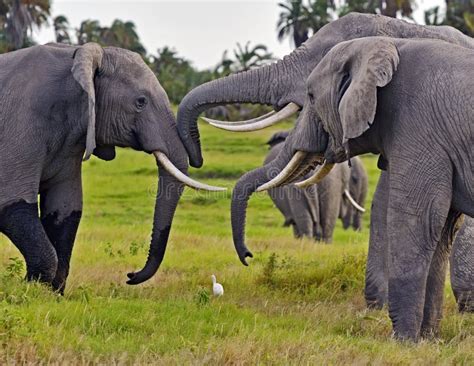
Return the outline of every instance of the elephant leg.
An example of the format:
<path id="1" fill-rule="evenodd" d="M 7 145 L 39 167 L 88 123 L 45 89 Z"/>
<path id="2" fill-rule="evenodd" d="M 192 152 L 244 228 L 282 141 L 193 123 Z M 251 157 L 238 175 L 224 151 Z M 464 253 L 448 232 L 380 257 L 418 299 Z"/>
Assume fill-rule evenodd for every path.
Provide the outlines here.
<path id="1" fill-rule="evenodd" d="M 442 317 L 442 309 L 444 293 L 444 288 L 447 271 L 447 265 L 452 246 L 453 238 L 456 231 L 457 223 L 460 216 L 458 212 L 451 210 L 448 215 L 445 226 L 442 233 L 441 239 L 437 246 L 432 259 L 427 282 L 422 326 L 421 327 L 421 336 L 428 337 L 436 336 L 439 328 L 439 324 Z"/>
<path id="2" fill-rule="evenodd" d="M 454 240 L 452 252 L 450 260 L 450 272 L 451 286 L 458 305 L 459 312 L 474 312 L 474 218 L 464 216 L 464 222 L 461 227 Z"/>
<path id="3" fill-rule="evenodd" d="M 19 201 L 5 208 L 0 214 L 0 229 L 13 243 L 19 250 L 25 259 L 27 270 L 26 280 L 36 280 L 47 283 L 52 283 L 56 273 L 58 262 L 57 254 L 45 232 L 38 215 L 38 207 L 37 203 L 28 203 L 24 201 Z"/>
<path id="4" fill-rule="evenodd" d="M 376 189 L 373 199 L 371 211 L 370 230 L 369 244 L 365 283 L 365 291 L 364 289 L 366 303 L 369 308 L 381 309 L 387 303 L 388 289 L 388 278 L 387 257 L 388 253 L 387 218 L 387 212 L 389 185 L 388 172 L 382 171 Z"/>
<path id="5" fill-rule="evenodd" d="M 327 177 L 319 184 L 318 191 L 319 195 L 320 215 L 322 234 L 322 240 L 326 243 L 332 243 L 333 234 L 339 214 L 342 196 L 339 182 L 333 177 Z"/>
<path id="6" fill-rule="evenodd" d="M 71 256 L 76 235 L 80 221 L 82 212 L 82 190 L 80 177 L 57 184 L 41 192 L 40 200 L 41 216 L 41 220 L 43 227 L 56 251 L 58 258 L 58 266 L 55 278 L 52 283 L 54 289 L 63 295 L 67 278 L 69 273 L 70 261 Z"/>
<path id="7" fill-rule="evenodd" d="M 419 340 L 427 290 L 428 278 L 433 257 L 441 240 L 442 233 L 447 221 L 452 195 L 452 173 L 449 161 L 443 161 L 441 156 L 437 156 L 437 160 L 431 160 L 427 157 L 411 164 L 405 159 L 398 161 L 391 161 L 392 166 L 398 168 L 398 172 L 390 171 L 390 183 L 389 202 L 387 214 L 387 224 L 389 239 L 389 258 L 388 262 L 389 274 L 388 300 L 389 304 L 389 314 L 392 321 L 395 336 L 399 339 Z M 424 180 L 419 179 L 421 174 L 425 174 Z"/>
<path id="8" fill-rule="evenodd" d="M 306 195 L 305 196 L 304 191 L 294 186 L 289 186 L 287 191 L 290 209 L 291 209 L 291 216 L 293 219 L 294 225 L 294 229 L 295 237 L 304 237 L 313 238 L 313 221 L 308 202 Z"/>

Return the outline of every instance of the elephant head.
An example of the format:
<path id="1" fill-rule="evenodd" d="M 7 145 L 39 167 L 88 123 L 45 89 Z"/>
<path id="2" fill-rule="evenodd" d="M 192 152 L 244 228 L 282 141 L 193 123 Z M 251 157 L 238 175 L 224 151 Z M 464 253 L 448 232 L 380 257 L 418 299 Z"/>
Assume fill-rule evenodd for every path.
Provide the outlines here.
<path id="1" fill-rule="evenodd" d="M 316 34 L 289 55 L 274 64 L 235 74 L 206 83 L 194 89 L 182 100 L 178 112 L 178 130 L 189 156 L 191 167 L 201 167 L 203 163 L 197 121 L 200 113 L 212 107 L 234 103 L 251 103 L 271 105 L 278 113 L 273 115 L 237 123 L 230 123 L 208 120 L 214 126 L 234 131 L 249 131 L 266 127 L 296 112 L 303 107 L 305 96 L 305 82 L 313 69 L 334 46 L 341 42 L 357 38 L 380 36 L 399 38 L 427 38 L 440 39 L 474 49 L 474 40 L 451 27 L 439 27 L 415 25 L 388 17 L 377 15 L 351 13 L 322 27 Z"/>
<path id="2" fill-rule="evenodd" d="M 307 82 L 307 94 L 303 110 L 296 122 L 296 126 L 287 139 L 279 155 L 272 162 L 241 177 L 235 186 L 232 198 L 232 222 L 234 243 L 240 259 L 245 264 L 245 256 L 253 256 L 244 244 L 245 228 L 245 212 L 249 196 L 256 190 L 261 191 L 290 183 L 302 176 L 320 162 L 324 162 L 314 175 L 295 185 L 302 187 L 317 183 L 328 174 L 334 164 L 342 162 L 353 156 L 370 151 L 361 139 L 370 139 L 371 127 L 374 121 L 377 103 L 377 88 L 388 84 L 397 68 L 399 57 L 397 48 L 388 38 L 374 37 L 352 41 L 342 42 L 331 50 L 312 72 Z"/>
<path id="3" fill-rule="evenodd" d="M 119 48 L 101 48 L 98 44 L 90 43 L 76 49 L 73 58 L 72 74 L 75 80 L 82 88 L 87 99 L 82 112 L 86 119 L 87 133 L 85 160 L 94 154 L 103 159 L 110 160 L 115 157 L 115 146 L 127 147 L 153 154 L 156 158 L 159 170 L 159 178 L 154 217 L 153 229 L 148 259 L 144 268 L 138 272 L 128 274 L 129 279 L 128 284 L 138 284 L 152 277 L 159 267 L 164 256 L 172 221 L 177 204 L 185 184 L 197 189 L 218 190 L 220 189 L 194 181 L 187 176 L 187 154 L 178 135 L 175 119 L 166 94 L 155 76 L 138 54 Z"/>

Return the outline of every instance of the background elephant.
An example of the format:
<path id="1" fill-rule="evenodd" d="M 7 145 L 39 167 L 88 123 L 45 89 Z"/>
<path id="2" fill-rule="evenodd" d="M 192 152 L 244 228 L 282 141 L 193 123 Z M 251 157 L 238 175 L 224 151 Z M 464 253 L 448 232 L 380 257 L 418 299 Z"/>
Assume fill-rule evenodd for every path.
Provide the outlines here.
<path id="1" fill-rule="evenodd" d="M 360 216 L 355 214 L 356 209 L 352 210 L 351 199 L 363 207 L 367 188 L 367 175 L 360 159 L 356 157 L 352 161 L 352 169 L 346 164 L 338 164 L 325 179 L 316 185 L 301 189 L 292 184 L 286 186 L 270 189 L 268 193 L 275 205 L 283 215 L 285 219 L 284 226 L 292 226 L 296 238 L 304 236 L 331 243 L 337 218 L 339 217 L 348 223 L 346 230 L 352 222 L 360 223 Z M 271 148 L 264 162 L 266 164 L 275 159 L 283 146 L 285 140 L 289 133 L 288 131 L 281 131 L 274 134 L 268 142 Z M 356 198 L 347 199 L 347 192 L 353 192 L 357 194 Z"/>
<path id="2" fill-rule="evenodd" d="M 473 155 L 472 114 L 474 78 L 469 77 L 474 66 L 474 51 L 437 40 L 414 40 L 371 37 L 341 43 L 330 50 L 308 79 L 306 102 L 296 127 L 287 139 L 280 154 L 268 165 L 245 174 L 236 185 L 233 192 L 232 219 L 235 246 L 241 260 L 251 255 L 244 242 L 245 210 L 249 193 L 293 182 L 323 160 L 323 165 L 316 176 L 297 185 L 305 186 L 316 182 L 329 172 L 333 164 L 364 153 L 380 153 L 379 166 L 389 171 L 389 198 L 387 210 L 389 301 L 389 312 L 397 338 L 416 340 L 421 335 L 429 335 L 438 331 L 447 259 L 456 223 L 461 213 L 474 216 L 474 175 L 472 167 Z M 444 96 L 464 96 L 454 102 Z M 421 56 L 426 62 L 418 62 Z"/>
<path id="3" fill-rule="evenodd" d="M 90 43 L 77 47 L 52 44 L 28 48 L 0 56 L 0 82 L 2 86 L 0 101 L 0 202 L 0 231 L 6 235 L 20 251 L 27 264 L 27 279 L 37 279 L 51 284 L 55 290 L 63 291 L 69 271 L 69 263 L 82 210 L 81 162 L 94 154 L 105 160 L 115 159 L 115 145 L 155 154 L 159 167 L 159 177 L 152 236 L 148 260 L 143 271 L 129 274 L 129 284 L 137 284 L 149 278 L 154 274 L 163 258 L 174 213 L 183 188 L 182 180 L 186 180 L 187 155 L 177 133 L 175 120 L 165 92 L 154 75 L 138 54 L 118 48 L 103 48 L 96 44 Z M 40 198 L 40 211 L 38 216 L 38 194 Z"/>
<path id="4" fill-rule="evenodd" d="M 369 244 L 369 250 L 366 270 L 365 297 L 368 307 L 380 309 L 388 302 L 388 240 L 386 227 L 387 223 L 387 213 L 389 189 L 388 172 L 382 171 L 374 196 L 371 214 L 371 230 Z M 453 239 L 450 261 L 450 273 L 451 285 L 460 311 L 474 312 L 474 219 L 465 215 L 462 226 Z"/>

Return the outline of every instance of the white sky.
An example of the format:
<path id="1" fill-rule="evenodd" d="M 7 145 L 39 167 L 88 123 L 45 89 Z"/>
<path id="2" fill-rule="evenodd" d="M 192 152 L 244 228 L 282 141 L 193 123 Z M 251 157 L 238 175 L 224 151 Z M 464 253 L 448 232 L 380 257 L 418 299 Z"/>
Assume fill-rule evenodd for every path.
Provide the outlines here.
<path id="1" fill-rule="evenodd" d="M 237 41 L 244 45 L 250 39 L 251 44 L 264 43 L 270 51 L 278 57 L 282 57 L 291 51 L 289 38 L 282 43 L 278 42 L 276 34 L 276 24 L 279 13 L 278 0 L 142 0 L 138 1 L 118 0 L 52 0 L 52 17 L 62 14 L 66 16 L 74 29 L 83 21 L 87 19 L 99 20 L 101 25 L 109 26 L 113 20 L 118 18 L 124 21 L 130 20 L 134 22 L 141 40 L 149 53 L 156 54 L 156 49 L 168 46 L 175 48 L 179 55 L 191 61 L 200 69 L 214 67 L 221 59 L 224 49 L 233 50 Z M 445 0 L 417 0 L 418 8 L 415 13 L 415 18 L 419 23 L 423 23 L 423 11 L 436 5 L 443 5 Z M 33 35 L 40 44 L 55 40 L 52 25 Z"/>

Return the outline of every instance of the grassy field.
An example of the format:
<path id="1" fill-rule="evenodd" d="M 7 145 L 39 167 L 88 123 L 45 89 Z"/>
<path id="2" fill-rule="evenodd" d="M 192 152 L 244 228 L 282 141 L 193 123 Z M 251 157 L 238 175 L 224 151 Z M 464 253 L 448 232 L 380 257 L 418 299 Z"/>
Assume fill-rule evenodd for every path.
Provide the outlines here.
<path id="1" fill-rule="evenodd" d="M 318 244 L 308 240 L 293 240 L 291 229 L 282 227 L 283 219 L 265 194 L 256 195 L 250 200 L 247 231 L 248 245 L 255 255 L 249 267 L 241 266 L 231 240 L 229 205 L 231 189 L 236 179 L 244 172 L 261 164 L 268 148 L 263 144 L 274 131 L 291 126 L 289 124 L 250 134 L 233 134 L 202 126 L 202 139 L 205 150 L 205 167 L 191 172 L 194 177 L 230 188 L 226 194 L 207 194 L 186 190 L 177 211 L 164 263 L 155 277 L 144 285 L 132 287 L 125 284 L 126 273 L 143 265 L 146 257 L 156 185 L 156 167 L 152 157 L 128 150 L 120 150 L 117 159 L 108 163 L 94 159 L 84 164 L 84 213 L 75 247 L 67 291 L 63 298 L 38 285 L 21 281 L 24 272 L 20 255 L 3 236 L 0 240 L 0 362 L 87 363 L 221 364 L 300 364 L 474 364 L 474 315 L 458 315 L 449 283 L 446 288 L 445 314 L 439 339 L 415 344 L 402 344 L 391 339 L 391 325 L 386 311 L 369 311 L 364 308 L 363 287 L 368 238 L 369 212 L 365 214 L 363 232 L 344 231 L 338 222 L 333 246 Z M 370 176 L 370 199 L 378 176 L 375 156 L 366 156 L 364 160 Z M 224 286 L 226 294 L 221 298 L 210 297 L 211 279 L 213 272 Z"/>

